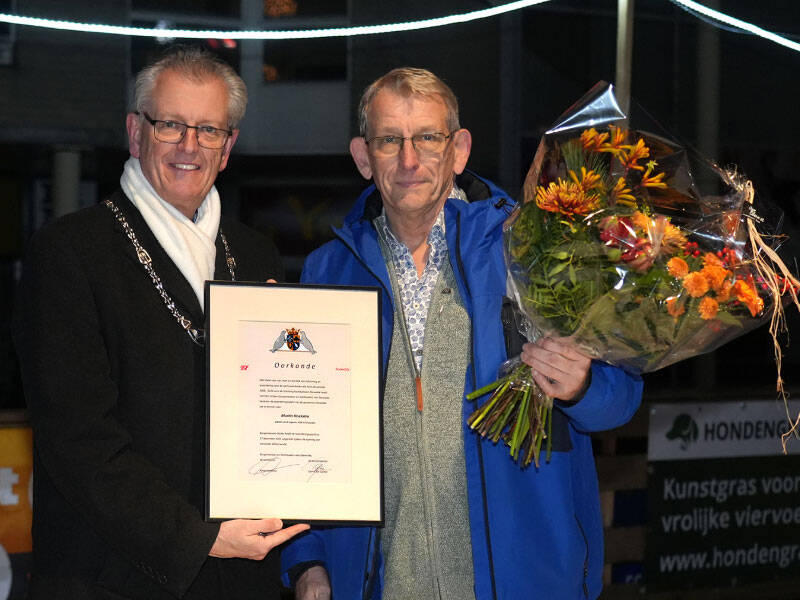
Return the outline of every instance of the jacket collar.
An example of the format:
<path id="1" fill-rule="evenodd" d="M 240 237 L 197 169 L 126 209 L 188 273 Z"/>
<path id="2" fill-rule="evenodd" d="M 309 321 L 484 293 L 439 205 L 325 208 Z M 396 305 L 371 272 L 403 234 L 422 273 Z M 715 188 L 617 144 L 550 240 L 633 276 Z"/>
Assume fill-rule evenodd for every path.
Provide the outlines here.
<path id="1" fill-rule="evenodd" d="M 467 170 L 461 175 L 456 177 L 456 182 L 466 193 L 469 201 L 448 201 L 444 204 L 448 245 L 452 253 L 459 253 L 461 248 L 469 248 L 469 256 L 451 256 L 450 260 L 462 261 L 466 264 L 474 261 L 485 261 L 479 250 L 491 243 L 491 236 L 496 234 L 497 228 L 508 216 L 514 202 L 506 193 L 489 181 Z M 364 190 L 347 216 L 341 228 L 334 228 L 334 232 L 363 262 L 383 286 L 391 298 L 391 285 L 387 268 L 381 252 L 378 237 L 372 222 L 382 211 L 382 199 L 373 183 Z M 463 295 L 467 290 L 461 289 Z"/>
<path id="2" fill-rule="evenodd" d="M 447 201 L 444 205 L 448 231 L 456 214 L 460 213 L 474 217 L 480 217 L 478 220 L 481 225 L 475 233 L 488 231 L 496 224 L 505 220 L 515 203 L 507 194 L 491 182 L 478 176 L 473 172 L 466 170 L 456 177 L 456 184 L 467 193 L 468 203 Z M 343 228 L 334 228 L 334 232 L 348 244 L 355 245 L 356 236 L 363 233 L 365 227 L 372 228 L 372 221 L 382 212 L 382 199 L 373 183 L 361 193 L 354 206 L 345 218 Z M 465 245 L 479 240 L 464 240 Z"/>

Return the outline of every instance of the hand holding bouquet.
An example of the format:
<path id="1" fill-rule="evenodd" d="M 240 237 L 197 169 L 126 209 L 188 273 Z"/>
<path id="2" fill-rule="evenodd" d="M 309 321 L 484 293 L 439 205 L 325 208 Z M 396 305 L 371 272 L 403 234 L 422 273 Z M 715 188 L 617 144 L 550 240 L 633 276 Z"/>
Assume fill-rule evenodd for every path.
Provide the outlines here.
<path id="1" fill-rule="evenodd" d="M 629 118 L 619 109 L 610 86 L 599 83 L 544 135 L 525 182 L 524 199 L 506 224 L 505 245 L 509 281 L 518 305 L 531 324 L 532 337 L 568 337 L 584 354 L 635 372 L 648 372 L 714 349 L 770 319 L 773 339 L 783 325 L 783 298 L 792 298 L 796 305 L 799 284 L 758 232 L 774 233 L 753 208 L 752 186 L 741 178 L 721 170 L 690 153 L 663 133 L 631 128 Z M 531 380 L 530 369 L 523 363 L 503 378 L 468 396 L 471 400 L 491 390 L 493 396 L 468 419 L 472 428 L 496 441 L 503 437 L 510 446 L 512 457 L 526 466 L 537 461 L 543 441 L 547 440 L 553 401 Z M 780 365 L 780 346 L 776 343 L 776 357 Z"/>

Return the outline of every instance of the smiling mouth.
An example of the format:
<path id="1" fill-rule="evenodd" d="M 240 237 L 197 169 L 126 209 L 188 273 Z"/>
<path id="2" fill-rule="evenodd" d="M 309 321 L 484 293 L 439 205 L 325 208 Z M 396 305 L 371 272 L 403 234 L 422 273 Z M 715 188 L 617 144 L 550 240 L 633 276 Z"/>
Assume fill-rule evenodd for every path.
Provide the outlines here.
<path id="1" fill-rule="evenodd" d="M 190 171 L 197 170 L 200 168 L 198 165 L 182 163 L 172 163 L 171 167 L 172 166 L 180 170 Z"/>

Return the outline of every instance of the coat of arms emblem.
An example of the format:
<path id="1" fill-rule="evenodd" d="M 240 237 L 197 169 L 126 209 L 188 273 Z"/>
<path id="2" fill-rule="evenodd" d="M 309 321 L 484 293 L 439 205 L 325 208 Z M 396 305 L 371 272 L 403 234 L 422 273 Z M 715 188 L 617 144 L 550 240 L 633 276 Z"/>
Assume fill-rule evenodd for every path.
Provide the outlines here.
<path id="1" fill-rule="evenodd" d="M 307 336 L 304 330 L 300 330 L 296 328 L 289 328 L 281 331 L 277 338 L 276 338 L 270 351 L 273 353 L 279 351 L 304 352 L 316 353 L 313 345 Z"/>
<path id="2" fill-rule="evenodd" d="M 289 349 L 293 351 L 297 351 L 300 347 L 301 338 L 298 330 L 294 328 L 291 328 L 287 330 L 285 337 L 286 344 Z"/>

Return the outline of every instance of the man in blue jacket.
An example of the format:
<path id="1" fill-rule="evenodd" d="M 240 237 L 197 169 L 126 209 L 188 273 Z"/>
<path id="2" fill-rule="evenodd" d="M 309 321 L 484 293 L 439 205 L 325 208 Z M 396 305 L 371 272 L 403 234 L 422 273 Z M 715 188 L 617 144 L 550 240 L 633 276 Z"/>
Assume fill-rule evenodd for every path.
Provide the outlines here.
<path id="1" fill-rule="evenodd" d="M 457 101 L 451 90 L 431 72 L 403 67 L 390 72 L 367 87 L 360 104 L 360 136 L 351 140 L 350 151 L 361 174 L 375 183 L 363 192 L 335 239 L 308 256 L 302 278 L 304 282 L 378 286 L 382 288 L 384 463 L 385 524 L 382 528 L 358 527 L 317 528 L 295 539 L 282 553 L 284 576 L 298 599 L 412 599 L 416 600 L 563 599 L 595 598 L 600 594 L 603 554 L 598 488 L 589 432 L 620 426 L 632 416 L 641 400 L 642 381 L 616 368 L 589 360 L 563 340 L 545 339 L 524 346 L 522 359 L 532 367 L 535 382 L 557 401 L 551 460 L 524 470 L 512 461 L 506 448 L 480 438 L 466 427 L 466 417 L 476 408 L 463 395 L 494 380 L 507 352 L 501 313 L 506 286 L 501 229 L 514 201 L 491 183 L 464 170 L 471 148 L 471 134 L 459 126 Z"/>

